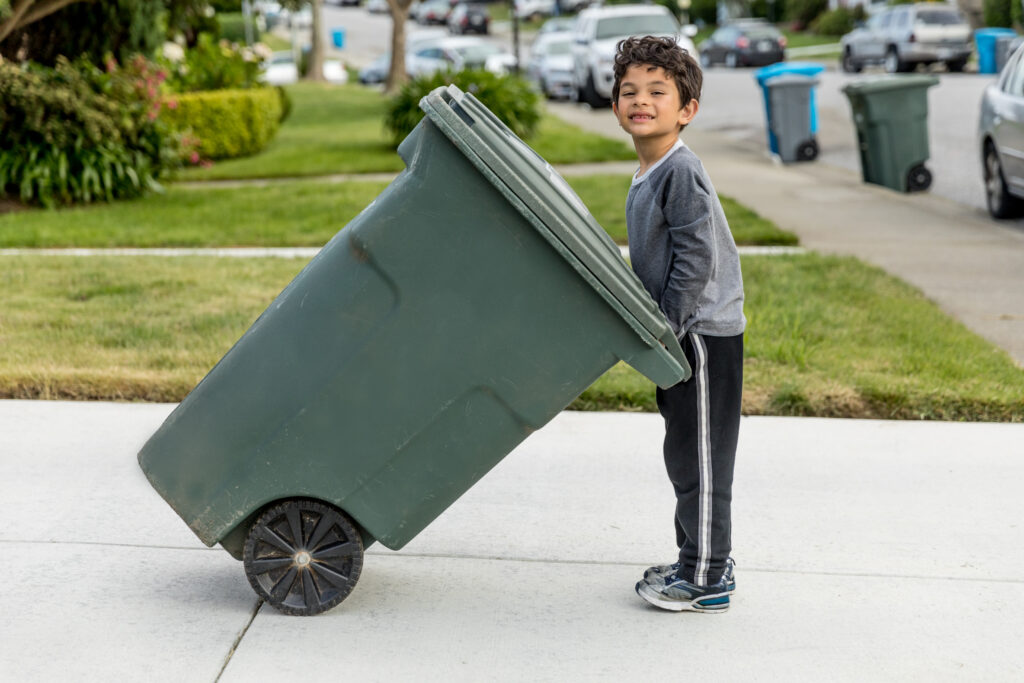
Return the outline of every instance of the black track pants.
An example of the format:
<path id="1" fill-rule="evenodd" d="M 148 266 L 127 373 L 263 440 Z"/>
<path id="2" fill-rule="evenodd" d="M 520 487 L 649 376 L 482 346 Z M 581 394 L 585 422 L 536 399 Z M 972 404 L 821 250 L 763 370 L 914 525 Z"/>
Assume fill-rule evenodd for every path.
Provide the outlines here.
<path id="1" fill-rule="evenodd" d="M 657 389 L 658 407 L 665 420 L 664 456 L 668 475 L 676 494 L 675 524 L 682 578 L 699 585 L 713 584 L 720 578 L 731 549 L 731 492 L 741 406 L 743 350 L 743 335 L 728 337 L 703 336 L 690 332 L 682 341 L 683 350 L 694 371 L 691 379 L 665 390 Z"/>

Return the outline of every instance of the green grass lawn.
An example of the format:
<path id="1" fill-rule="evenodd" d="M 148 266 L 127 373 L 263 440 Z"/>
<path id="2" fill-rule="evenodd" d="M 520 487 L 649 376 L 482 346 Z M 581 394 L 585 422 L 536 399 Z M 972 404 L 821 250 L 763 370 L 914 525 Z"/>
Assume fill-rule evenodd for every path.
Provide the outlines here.
<path id="1" fill-rule="evenodd" d="M 293 112 L 264 151 L 251 157 L 216 162 L 211 167 L 187 169 L 177 175 L 184 180 L 297 177 L 347 173 L 399 171 L 405 166 L 391 145 L 382 124 L 386 99 L 379 91 L 357 85 L 336 86 L 307 83 L 300 83 L 287 88 L 293 100 Z M 537 133 L 528 143 L 549 162 L 555 164 L 633 159 L 636 153 L 625 143 L 585 132 L 546 113 Z"/>
<path id="2" fill-rule="evenodd" d="M 243 246 L 321 246 L 363 209 L 387 186 L 385 182 L 353 182 L 335 183 L 298 181 L 237 188 L 198 188 L 169 187 L 164 195 L 86 207 L 52 210 L 34 209 L 0 215 L 0 247 L 200 247 Z M 602 175 L 567 178 L 587 206 L 616 241 L 626 243 L 624 207 L 630 176 Z M 795 244 L 796 238 L 726 197 L 722 200 L 738 244 Z"/>
<path id="3" fill-rule="evenodd" d="M 811 255 L 793 257 L 748 256 L 742 259 L 748 297 L 744 411 L 749 414 L 769 414 L 1024 421 L 1024 370 L 1015 367 L 1006 355 L 950 319 L 911 287 L 855 260 Z M 0 312 L 0 397 L 179 401 L 229 348 L 305 263 L 301 260 L 133 257 L 72 257 L 4 256 L 0 280 L 5 302 Z M 629 368 L 618 365 L 573 404 L 579 409 L 653 410 L 653 386 Z"/>

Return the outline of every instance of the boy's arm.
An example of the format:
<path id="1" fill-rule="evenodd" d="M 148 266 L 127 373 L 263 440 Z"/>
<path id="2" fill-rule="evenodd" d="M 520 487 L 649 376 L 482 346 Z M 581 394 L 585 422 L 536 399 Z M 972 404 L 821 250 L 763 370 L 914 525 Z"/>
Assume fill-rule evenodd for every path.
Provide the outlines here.
<path id="1" fill-rule="evenodd" d="M 695 314 L 700 296 L 710 279 L 714 262 L 713 205 L 712 197 L 702 178 L 691 168 L 678 168 L 667 181 L 662 198 L 672 251 L 669 271 L 660 306 L 677 334 L 681 332 L 686 321 Z"/>

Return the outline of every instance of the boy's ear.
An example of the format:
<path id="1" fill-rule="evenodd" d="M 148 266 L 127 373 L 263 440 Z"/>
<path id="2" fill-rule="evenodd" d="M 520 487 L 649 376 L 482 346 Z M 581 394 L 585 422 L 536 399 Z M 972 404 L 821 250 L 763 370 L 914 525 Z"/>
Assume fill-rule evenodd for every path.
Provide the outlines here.
<path id="1" fill-rule="evenodd" d="M 689 124 L 697 114 L 699 107 L 699 103 L 697 99 L 691 99 L 686 105 L 679 110 L 678 122 L 681 127 Z"/>

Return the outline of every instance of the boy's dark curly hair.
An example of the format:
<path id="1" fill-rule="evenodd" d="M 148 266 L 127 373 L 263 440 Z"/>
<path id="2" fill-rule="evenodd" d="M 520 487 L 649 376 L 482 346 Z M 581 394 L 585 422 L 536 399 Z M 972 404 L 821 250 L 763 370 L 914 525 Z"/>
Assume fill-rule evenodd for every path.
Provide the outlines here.
<path id="1" fill-rule="evenodd" d="M 679 91 L 681 106 L 685 106 L 692 98 L 699 101 L 702 87 L 702 73 L 700 67 L 694 58 L 671 38 L 650 36 L 626 38 L 618 43 L 614 66 L 614 82 L 612 92 L 612 100 L 617 102 L 621 80 L 629 67 L 637 65 L 646 65 L 663 68 L 674 80 Z"/>

